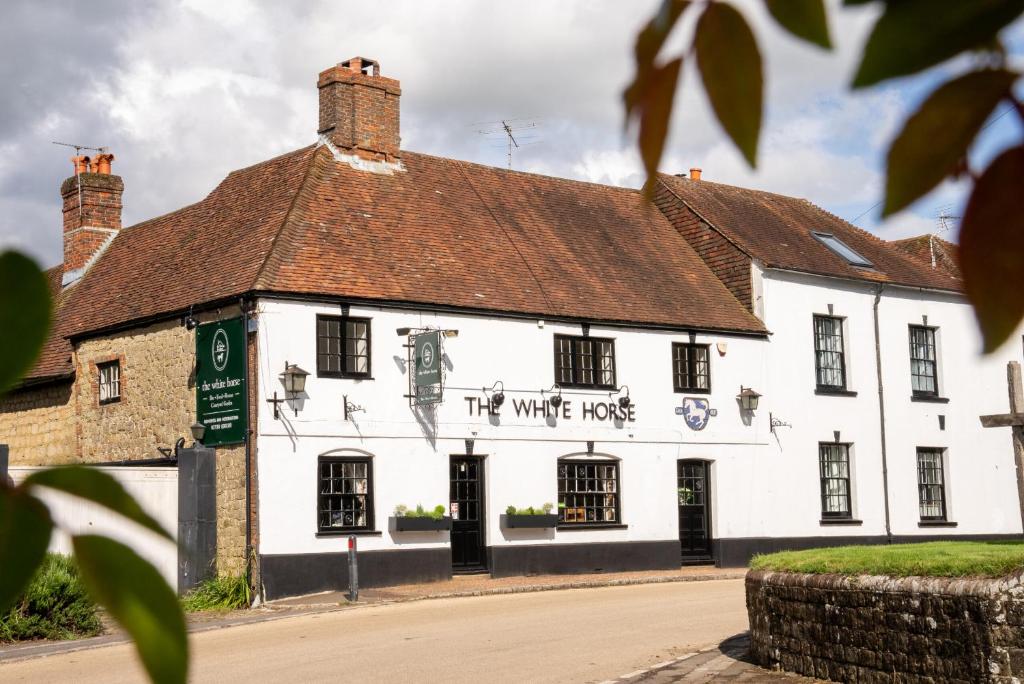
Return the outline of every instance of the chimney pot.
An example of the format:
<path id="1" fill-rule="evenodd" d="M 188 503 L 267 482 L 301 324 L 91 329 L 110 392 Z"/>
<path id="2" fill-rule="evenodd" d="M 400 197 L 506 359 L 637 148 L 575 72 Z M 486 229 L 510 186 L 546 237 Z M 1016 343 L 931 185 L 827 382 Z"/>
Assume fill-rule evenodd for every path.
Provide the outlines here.
<path id="1" fill-rule="evenodd" d="M 689 169 L 689 175 L 690 180 L 698 181 L 702 179 L 701 178 L 702 169 L 697 167 L 693 167 Z"/>
<path id="2" fill-rule="evenodd" d="M 72 157 L 69 159 L 73 162 L 75 175 L 83 173 L 89 173 L 91 169 L 90 157 L 82 155 Z"/>
<path id="3" fill-rule="evenodd" d="M 101 153 L 96 156 L 94 172 L 100 174 L 105 174 L 109 175 L 111 172 L 111 163 L 115 158 L 113 154 L 105 153 Z"/>

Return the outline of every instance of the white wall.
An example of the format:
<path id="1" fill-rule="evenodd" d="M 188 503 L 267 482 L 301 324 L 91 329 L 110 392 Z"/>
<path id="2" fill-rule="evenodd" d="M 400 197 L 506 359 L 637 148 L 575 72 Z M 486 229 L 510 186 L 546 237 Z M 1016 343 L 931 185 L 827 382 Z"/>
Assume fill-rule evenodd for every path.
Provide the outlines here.
<path id="1" fill-rule="evenodd" d="M 621 515 L 627 529 L 554 531 L 547 534 L 558 543 L 677 539 L 676 459 L 690 458 L 712 459 L 714 536 L 760 536 L 774 529 L 774 517 L 765 514 L 790 495 L 790 485 L 780 478 L 765 486 L 776 465 L 769 456 L 767 409 L 745 420 L 735 398 L 742 385 L 764 391 L 766 371 L 763 355 L 769 344 L 760 338 L 697 334 L 698 343 L 711 343 L 711 406 L 719 411 L 702 432 L 690 430 L 676 410 L 685 395 L 672 391 L 671 341 L 688 341 L 688 334 L 592 326 L 590 336 L 615 338 L 617 383 L 628 386 L 637 421 L 621 423 L 583 420 L 582 401 L 613 401 L 602 391 L 564 390 L 563 398 L 572 403 L 572 419 L 515 416 L 514 400 L 542 400 L 540 390 L 553 386 L 553 334 L 580 334 L 580 326 L 518 319 L 428 313 L 353 306 L 349 315 L 372 318 L 372 381 L 316 377 L 315 315 L 339 313 L 338 306 L 263 299 L 258 310 L 260 411 L 257 437 L 260 531 L 259 552 L 265 554 L 341 551 L 345 538 L 316 536 L 316 464 L 318 455 L 345 448 L 374 456 L 375 526 L 383 535 L 360 539 L 361 550 L 424 546 L 447 541 L 447 534 L 391 534 L 386 520 L 397 504 L 431 506 L 448 503 L 448 457 L 465 452 L 465 439 L 475 439 L 475 454 L 486 454 L 487 506 L 487 545 L 538 543 L 537 534 L 501 530 L 498 516 L 510 504 L 523 507 L 557 502 L 556 463 L 558 457 L 586 451 L 586 441 L 595 441 L 595 452 L 620 459 Z M 413 410 L 408 403 L 407 352 L 397 327 L 458 328 L 459 337 L 443 341 L 446 363 L 445 398 L 435 411 Z M 310 371 L 305 394 L 291 407 L 284 405 L 277 421 L 265 399 L 284 392 L 278 376 L 287 361 Z M 482 388 L 503 380 L 507 399 L 499 417 L 469 415 L 466 397 L 485 398 Z M 343 421 L 343 396 L 366 409 Z M 714 347 L 719 341 L 727 345 L 723 356 Z"/>
<path id="2" fill-rule="evenodd" d="M 960 296 L 885 286 L 879 308 L 892 534 L 1002 534 L 1022 531 L 1009 429 L 982 429 L 978 415 L 1008 411 L 1005 370 L 1007 360 L 1021 360 L 1020 333 L 994 355 L 981 357 L 981 344 L 971 309 Z M 873 319 L 874 285 L 768 270 L 763 276 L 765 323 L 772 333 L 766 406 L 777 418 L 793 426 L 777 428 L 773 444 L 779 467 L 772 480 L 788 479 L 792 492 L 784 513 L 773 525 L 777 535 L 789 536 L 820 518 L 818 443 L 832 441 L 836 429 L 842 442 L 853 442 L 854 517 L 864 521 L 859 527 L 820 525 L 815 535 L 884 535 L 880 426 Z M 858 396 L 825 396 L 815 394 L 812 315 L 827 314 L 831 303 L 834 315 L 846 318 L 845 330 L 848 388 Z M 919 528 L 916 458 L 917 446 L 947 448 L 949 466 L 946 475 L 950 520 L 957 522 L 957 528 Z M 947 404 L 911 401 L 908 325 L 921 323 L 925 314 L 929 325 L 939 327 L 939 372 L 941 393 L 951 401 Z M 946 429 L 940 431 L 937 415 L 945 415 Z"/>
<path id="3" fill-rule="evenodd" d="M 172 588 L 177 588 L 177 547 L 173 543 L 105 508 L 82 499 L 40 487 L 40 496 L 48 506 L 58 529 L 51 538 L 49 552 L 72 554 L 70 534 L 101 534 L 126 544 L 156 567 Z M 177 536 L 178 489 L 176 468 L 139 467 L 107 467 L 98 469 L 116 479 L 161 526 L 173 536 Z M 8 470 L 17 485 L 34 472 L 44 468 L 15 466 Z"/>

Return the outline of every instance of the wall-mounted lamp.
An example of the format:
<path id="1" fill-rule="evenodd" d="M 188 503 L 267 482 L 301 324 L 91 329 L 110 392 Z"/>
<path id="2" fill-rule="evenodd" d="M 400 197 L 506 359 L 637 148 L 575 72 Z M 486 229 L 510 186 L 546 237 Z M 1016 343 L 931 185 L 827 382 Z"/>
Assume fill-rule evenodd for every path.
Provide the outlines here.
<path id="1" fill-rule="evenodd" d="M 310 374 L 294 364 L 288 364 L 286 361 L 285 370 L 278 376 L 284 386 L 286 395 L 286 399 L 293 399 L 304 392 L 306 379 Z M 278 403 L 275 391 L 274 400 L 267 400 L 273 402 L 275 407 L 275 418 L 278 418 Z M 293 406 L 294 414 L 298 415 L 298 409 Z"/>
<path id="2" fill-rule="evenodd" d="M 191 331 L 196 328 L 199 324 L 198 320 L 190 313 L 183 318 L 183 323 L 187 330 Z"/>
<path id="3" fill-rule="evenodd" d="M 396 334 L 401 337 L 407 336 L 411 333 L 412 329 L 408 327 L 402 327 L 396 329 Z"/>
<path id="4" fill-rule="evenodd" d="M 490 393 L 490 404 L 495 408 L 499 408 L 503 404 L 505 399 L 503 382 L 499 379 L 489 389 L 485 387 L 482 390 L 486 396 L 489 391 Z"/>
<path id="5" fill-rule="evenodd" d="M 547 393 L 557 392 L 547 399 L 547 400 L 551 407 L 556 409 L 560 407 L 563 401 L 561 394 L 561 389 L 558 384 L 554 384 L 549 390 L 541 390 L 542 396 Z"/>
<path id="6" fill-rule="evenodd" d="M 743 410 L 751 412 L 756 411 L 759 403 L 759 399 L 762 395 L 751 388 L 746 388 L 741 385 L 741 390 L 737 397 Z"/>
<path id="7" fill-rule="evenodd" d="M 201 423 L 197 422 L 190 426 L 190 431 L 194 440 L 197 444 L 201 444 L 205 435 L 206 430 L 206 426 Z"/>
<path id="8" fill-rule="evenodd" d="M 609 392 L 609 397 L 612 397 L 616 392 L 622 395 L 616 400 L 621 409 L 628 409 L 631 403 L 628 385 L 623 385 L 616 389 L 615 392 Z"/>
<path id="9" fill-rule="evenodd" d="M 446 338 L 454 338 L 458 337 L 459 333 L 458 329 L 447 329 L 442 332 Z"/>

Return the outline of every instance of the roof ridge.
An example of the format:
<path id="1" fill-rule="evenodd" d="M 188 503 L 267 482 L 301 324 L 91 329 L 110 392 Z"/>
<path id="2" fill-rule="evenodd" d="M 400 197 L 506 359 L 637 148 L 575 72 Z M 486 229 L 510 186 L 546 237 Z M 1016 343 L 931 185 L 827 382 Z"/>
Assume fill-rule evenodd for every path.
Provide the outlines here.
<path id="1" fill-rule="evenodd" d="M 720 227 L 710 220 L 677 193 L 669 184 L 664 182 L 662 178 L 665 174 L 658 174 L 658 180 L 665 189 L 695 214 L 700 220 L 704 222 L 718 233 L 731 244 L 742 252 L 748 257 L 754 259 L 750 249 L 739 239 L 726 234 Z"/>
<path id="2" fill-rule="evenodd" d="M 289 224 L 299 198 L 306 187 L 315 164 L 315 159 L 324 145 L 317 144 L 303 149 L 313 148 L 308 160 L 302 179 L 297 186 L 288 208 L 277 229 L 266 252 L 261 264 L 248 290 L 259 290 L 265 272 L 280 243 L 280 237 Z"/>

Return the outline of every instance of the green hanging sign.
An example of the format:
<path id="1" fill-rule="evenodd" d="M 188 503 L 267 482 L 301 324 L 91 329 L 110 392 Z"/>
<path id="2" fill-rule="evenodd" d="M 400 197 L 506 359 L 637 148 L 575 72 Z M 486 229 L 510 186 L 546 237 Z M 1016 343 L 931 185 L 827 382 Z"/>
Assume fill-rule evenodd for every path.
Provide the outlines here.
<path id="1" fill-rule="evenodd" d="M 247 418 L 245 364 L 246 342 L 243 321 L 241 317 L 199 325 L 196 331 L 196 409 L 197 421 L 206 427 L 203 443 L 206 447 L 244 442 L 247 434 Z"/>
<path id="2" fill-rule="evenodd" d="M 414 395 L 416 404 L 420 405 L 438 403 L 442 398 L 441 349 L 440 334 L 438 330 L 418 334 L 413 337 L 414 365 Z"/>

